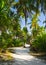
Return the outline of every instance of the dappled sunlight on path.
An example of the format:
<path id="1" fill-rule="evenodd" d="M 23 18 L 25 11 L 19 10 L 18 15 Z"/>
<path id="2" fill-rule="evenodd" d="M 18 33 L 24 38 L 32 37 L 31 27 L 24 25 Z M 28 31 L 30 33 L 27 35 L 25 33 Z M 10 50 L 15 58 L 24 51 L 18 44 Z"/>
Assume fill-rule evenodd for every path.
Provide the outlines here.
<path id="1" fill-rule="evenodd" d="M 32 65 L 46 65 L 46 64 L 41 61 L 41 60 L 34 57 L 28 54 L 29 50 L 28 48 L 24 48 L 20 47 L 21 48 L 14 48 L 16 49 L 16 53 L 12 54 L 11 55 L 15 58 L 16 64 L 21 65 L 29 65 L 27 64 Z"/>
<path id="2" fill-rule="evenodd" d="M 29 53 L 29 48 L 18 47 L 14 48 L 14 53 L 10 53 L 10 55 L 15 59 L 11 61 L 9 61 L 3 62 L 5 61 L 0 62 L 0 65 L 46 65 L 46 63 L 42 62 L 41 60 L 34 57 L 30 55 L 29 55 L 28 51 Z"/>

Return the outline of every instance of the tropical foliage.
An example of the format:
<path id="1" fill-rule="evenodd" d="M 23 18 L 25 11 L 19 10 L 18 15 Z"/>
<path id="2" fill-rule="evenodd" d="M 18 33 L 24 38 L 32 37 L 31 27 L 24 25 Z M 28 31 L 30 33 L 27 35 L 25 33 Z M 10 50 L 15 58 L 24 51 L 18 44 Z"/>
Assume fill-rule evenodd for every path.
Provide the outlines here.
<path id="1" fill-rule="evenodd" d="M 32 46 L 34 46 L 34 48 L 39 49 L 41 51 L 43 51 L 45 49 L 46 52 L 45 46 L 46 48 L 46 39 L 45 41 L 46 37 L 45 39 L 46 34 L 45 33 L 43 34 L 41 34 L 45 31 L 44 27 L 40 27 L 39 23 L 38 25 L 39 18 L 38 20 L 38 16 L 40 16 L 40 14 L 42 11 L 45 16 L 45 22 L 44 20 L 45 26 L 46 28 L 46 0 L 18 0 L 18 2 L 15 0 L 16 1 L 12 0 L 0 0 L 0 47 L 1 49 L 5 49 L 12 46 L 19 46 L 20 45 L 21 46 L 23 41 L 23 43 L 27 43 L 29 40 L 30 42 L 30 38 L 31 40 L 35 40 L 32 42 Z M 20 24 L 21 24 L 20 19 L 22 16 L 22 19 L 25 18 L 25 26 L 27 23 L 27 19 L 30 18 L 31 20 L 30 26 L 31 30 L 31 39 L 30 36 L 28 34 L 28 32 L 27 27 L 24 27 L 21 31 L 21 27 Z M 29 39 L 28 41 L 27 41 L 28 37 Z M 40 36 L 42 35 L 42 37 Z M 44 45 L 44 49 L 43 47 Z"/>
<path id="2" fill-rule="evenodd" d="M 32 43 L 32 49 L 37 52 L 46 52 L 46 32 L 43 32 L 43 33 L 37 36 Z"/>

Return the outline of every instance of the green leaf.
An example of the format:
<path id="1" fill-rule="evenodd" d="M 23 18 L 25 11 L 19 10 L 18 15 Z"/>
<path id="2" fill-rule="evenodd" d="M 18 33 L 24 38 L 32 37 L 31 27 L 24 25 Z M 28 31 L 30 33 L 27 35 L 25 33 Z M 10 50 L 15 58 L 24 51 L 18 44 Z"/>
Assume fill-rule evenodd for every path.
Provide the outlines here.
<path id="1" fill-rule="evenodd" d="M 4 1 L 2 1 L 2 5 L 1 8 L 5 7 L 4 6 Z"/>

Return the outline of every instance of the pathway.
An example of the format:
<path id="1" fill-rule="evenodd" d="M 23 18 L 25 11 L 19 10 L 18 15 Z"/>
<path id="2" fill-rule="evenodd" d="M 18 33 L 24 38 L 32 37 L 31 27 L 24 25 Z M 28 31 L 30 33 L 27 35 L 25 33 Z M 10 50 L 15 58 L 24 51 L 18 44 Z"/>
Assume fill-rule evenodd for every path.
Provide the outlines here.
<path id="1" fill-rule="evenodd" d="M 14 48 L 15 53 L 12 53 L 11 56 L 14 57 L 15 60 L 12 62 L 13 61 L 9 62 L 11 61 L 5 62 L 0 62 L 0 65 L 46 65 L 46 63 L 42 62 L 41 60 L 34 57 L 30 55 L 29 55 L 28 51 L 29 53 L 29 49 L 27 48 L 17 47 L 19 48 Z"/>
<path id="2" fill-rule="evenodd" d="M 28 51 L 29 53 L 29 49 L 27 48 L 23 48 L 21 47 L 19 48 L 20 47 L 16 48 L 16 54 L 11 55 L 15 58 L 16 62 L 16 65 L 46 65 L 46 64 L 41 61 L 41 60 L 34 57 L 30 55 L 29 55 Z"/>

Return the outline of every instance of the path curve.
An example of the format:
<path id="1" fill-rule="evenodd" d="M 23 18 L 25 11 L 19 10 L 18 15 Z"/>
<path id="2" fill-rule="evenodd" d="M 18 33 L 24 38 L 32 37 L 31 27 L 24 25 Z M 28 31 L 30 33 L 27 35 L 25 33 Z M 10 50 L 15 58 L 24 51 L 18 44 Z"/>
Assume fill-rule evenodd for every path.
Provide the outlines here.
<path id="1" fill-rule="evenodd" d="M 41 60 L 36 58 L 33 56 L 29 55 L 28 51 L 29 53 L 29 49 L 28 48 L 18 47 L 16 48 L 15 49 L 15 53 L 12 54 L 12 57 L 14 57 L 16 62 L 15 61 L 15 65 L 46 65 L 46 64 L 41 61 Z"/>

